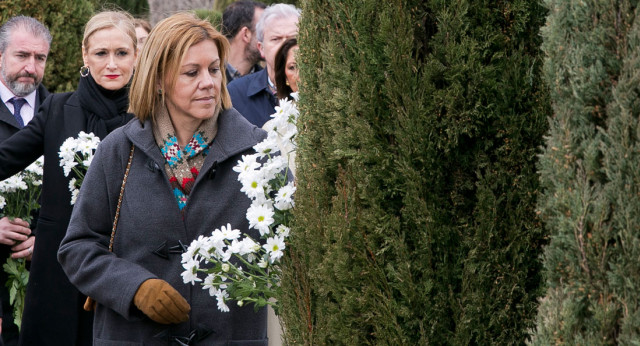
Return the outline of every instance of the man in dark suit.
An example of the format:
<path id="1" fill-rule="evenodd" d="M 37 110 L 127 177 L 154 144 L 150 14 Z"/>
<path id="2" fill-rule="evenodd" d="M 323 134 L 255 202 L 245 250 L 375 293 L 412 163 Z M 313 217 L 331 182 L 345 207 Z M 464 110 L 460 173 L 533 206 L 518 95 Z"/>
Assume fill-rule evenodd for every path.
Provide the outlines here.
<path id="1" fill-rule="evenodd" d="M 236 79 L 227 86 L 234 108 L 240 112 L 248 121 L 261 128 L 265 122 L 270 119 L 270 115 L 274 113 L 277 103 L 275 85 L 275 57 L 278 50 L 284 41 L 297 36 L 300 10 L 292 5 L 288 4 L 274 4 L 265 9 L 256 27 L 256 34 L 258 42 L 258 48 L 266 63 L 266 68 L 258 72 Z"/>
<path id="2" fill-rule="evenodd" d="M 265 3 L 248 0 L 239 0 L 232 3 L 226 7 L 222 15 L 222 24 L 221 31 L 229 41 L 230 45 L 229 56 L 226 63 L 226 70 L 227 84 L 236 78 L 262 70 L 262 66 L 258 63 L 263 59 L 257 46 L 256 29 L 256 25 L 260 18 L 266 6 Z"/>
<path id="3" fill-rule="evenodd" d="M 48 29 L 41 23 L 34 18 L 23 16 L 17 16 L 8 20 L 0 29 L 0 97 L 2 101 L 0 105 L 0 143 L 25 126 L 35 115 L 38 107 L 44 100 L 48 94 L 47 90 L 41 84 L 52 38 Z M 3 264 L 10 255 L 15 258 L 25 258 L 30 259 L 35 241 L 27 222 L 17 219 L 11 221 L 6 216 L 0 219 L 0 260 Z M 9 293 L 5 283 L 8 275 L 0 268 L 0 293 L 2 300 L 2 306 L 0 341 L 7 345 L 17 345 L 19 333 L 17 327 L 13 321 L 13 310 L 9 302 Z"/>

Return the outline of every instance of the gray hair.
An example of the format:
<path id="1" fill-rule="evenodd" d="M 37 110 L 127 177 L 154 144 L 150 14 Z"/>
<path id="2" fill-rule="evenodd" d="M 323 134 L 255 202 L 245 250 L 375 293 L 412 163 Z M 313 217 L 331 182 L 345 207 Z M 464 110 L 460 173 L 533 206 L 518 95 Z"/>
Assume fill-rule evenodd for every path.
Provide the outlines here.
<path id="1" fill-rule="evenodd" d="M 256 25 L 256 34 L 258 42 L 263 42 L 264 38 L 264 28 L 270 23 L 274 20 L 292 17 L 296 17 L 299 18 L 301 14 L 301 10 L 290 4 L 286 4 L 278 3 L 267 7 L 264 11 L 260 19 Z"/>
<path id="2" fill-rule="evenodd" d="M 52 39 L 52 37 L 47 27 L 34 18 L 20 15 L 10 18 L 0 29 L 0 53 L 4 53 L 9 43 L 11 34 L 17 29 L 22 29 L 36 37 L 44 39 L 50 47 Z"/>

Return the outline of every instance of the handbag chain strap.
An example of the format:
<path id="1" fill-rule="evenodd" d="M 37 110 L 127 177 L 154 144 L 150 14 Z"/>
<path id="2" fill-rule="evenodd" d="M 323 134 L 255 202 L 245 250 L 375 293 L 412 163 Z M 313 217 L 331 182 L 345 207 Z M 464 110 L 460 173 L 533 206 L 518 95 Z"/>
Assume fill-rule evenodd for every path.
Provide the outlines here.
<path id="1" fill-rule="evenodd" d="M 117 205 L 111 233 L 109 244 L 109 252 L 113 252 L 113 244 L 119 217 L 121 205 L 125 188 L 126 183 L 129 173 L 133 157 L 134 151 L 134 145 L 132 144 L 128 161 L 124 175 L 121 187 Z"/>

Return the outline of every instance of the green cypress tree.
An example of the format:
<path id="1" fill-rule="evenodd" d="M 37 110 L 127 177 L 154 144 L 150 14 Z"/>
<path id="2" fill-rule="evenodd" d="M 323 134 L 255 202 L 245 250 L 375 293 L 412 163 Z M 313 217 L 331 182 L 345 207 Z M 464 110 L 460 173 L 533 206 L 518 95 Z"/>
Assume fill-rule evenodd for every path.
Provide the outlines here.
<path id="1" fill-rule="evenodd" d="M 549 111 L 547 95 L 540 81 L 539 30 L 546 12 L 537 2 L 409 0 L 347 0 L 330 2 L 311 0 L 302 3 L 303 15 L 300 26 L 301 108 L 297 179 L 296 220 L 283 279 L 282 315 L 289 343 L 300 344 L 522 344 L 532 326 L 540 284 L 538 259 L 544 236 L 534 211 L 538 184 L 535 169 L 537 148 L 541 145 Z"/>
<path id="2" fill-rule="evenodd" d="M 636 19 L 637 1 L 620 1 L 610 2 L 590 1 L 572 2 L 548 0 L 549 16 L 542 32 L 544 41 L 543 49 L 547 55 L 544 67 L 546 81 L 550 87 L 554 115 L 550 122 L 550 130 L 540 162 L 541 183 L 544 190 L 540 198 L 539 209 L 550 232 L 550 243 L 543 253 L 547 290 L 539 309 L 533 344 L 546 345 L 560 343 L 590 345 L 636 344 L 640 338 L 640 305 L 638 301 L 640 286 L 640 240 L 638 231 L 640 226 L 639 125 L 640 24 Z"/>
<path id="3" fill-rule="evenodd" d="M 48 27 L 53 37 L 47 62 L 43 83 L 50 92 L 61 92 L 75 90 L 79 76 L 79 69 L 82 65 L 81 43 L 85 24 L 93 13 L 93 3 L 88 0 L 4 0 L 0 2 L 0 21 L 3 23 L 10 18 L 17 15 L 24 15 L 34 17 Z"/>

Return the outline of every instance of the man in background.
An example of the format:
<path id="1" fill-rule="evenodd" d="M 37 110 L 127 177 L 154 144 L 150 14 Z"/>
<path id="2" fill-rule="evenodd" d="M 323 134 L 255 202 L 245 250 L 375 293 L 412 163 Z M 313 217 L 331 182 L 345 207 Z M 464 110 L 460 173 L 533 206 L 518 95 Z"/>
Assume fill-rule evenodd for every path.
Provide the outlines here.
<path id="1" fill-rule="evenodd" d="M 34 18 L 23 16 L 17 16 L 8 20 L 0 29 L 0 97 L 2 101 L 0 105 L 0 143 L 24 127 L 34 117 L 37 110 L 48 94 L 47 90 L 41 85 L 52 38 L 48 29 L 41 23 Z M 10 255 L 16 258 L 23 258 L 30 259 L 35 241 L 28 223 L 19 219 L 11 221 L 6 217 L 2 217 L 0 221 L 0 260 L 3 264 Z M 9 290 L 6 286 L 7 276 L 3 269 L 0 269 L 1 325 L 0 336 L 5 346 L 17 345 L 19 334 L 18 327 L 14 324 L 13 311 L 9 301 Z"/>
<path id="2" fill-rule="evenodd" d="M 297 36 L 300 10 L 293 5 L 285 4 L 275 4 L 266 8 L 256 26 L 256 32 L 259 50 L 266 63 L 266 68 L 258 72 L 236 79 L 227 86 L 234 108 L 240 112 L 244 117 L 256 126 L 261 127 L 270 117 L 274 112 L 277 104 L 275 84 L 275 57 L 278 50 L 284 41 Z"/>
<path id="3" fill-rule="evenodd" d="M 263 59 L 257 46 L 256 29 L 256 25 L 260 18 L 266 6 L 264 3 L 246 0 L 241 0 L 231 3 L 224 11 L 222 17 L 222 32 L 228 40 L 230 44 L 230 50 L 229 57 L 226 64 L 226 71 L 227 83 L 231 82 L 233 79 L 253 73 L 262 70 L 262 66 L 258 63 Z"/>

